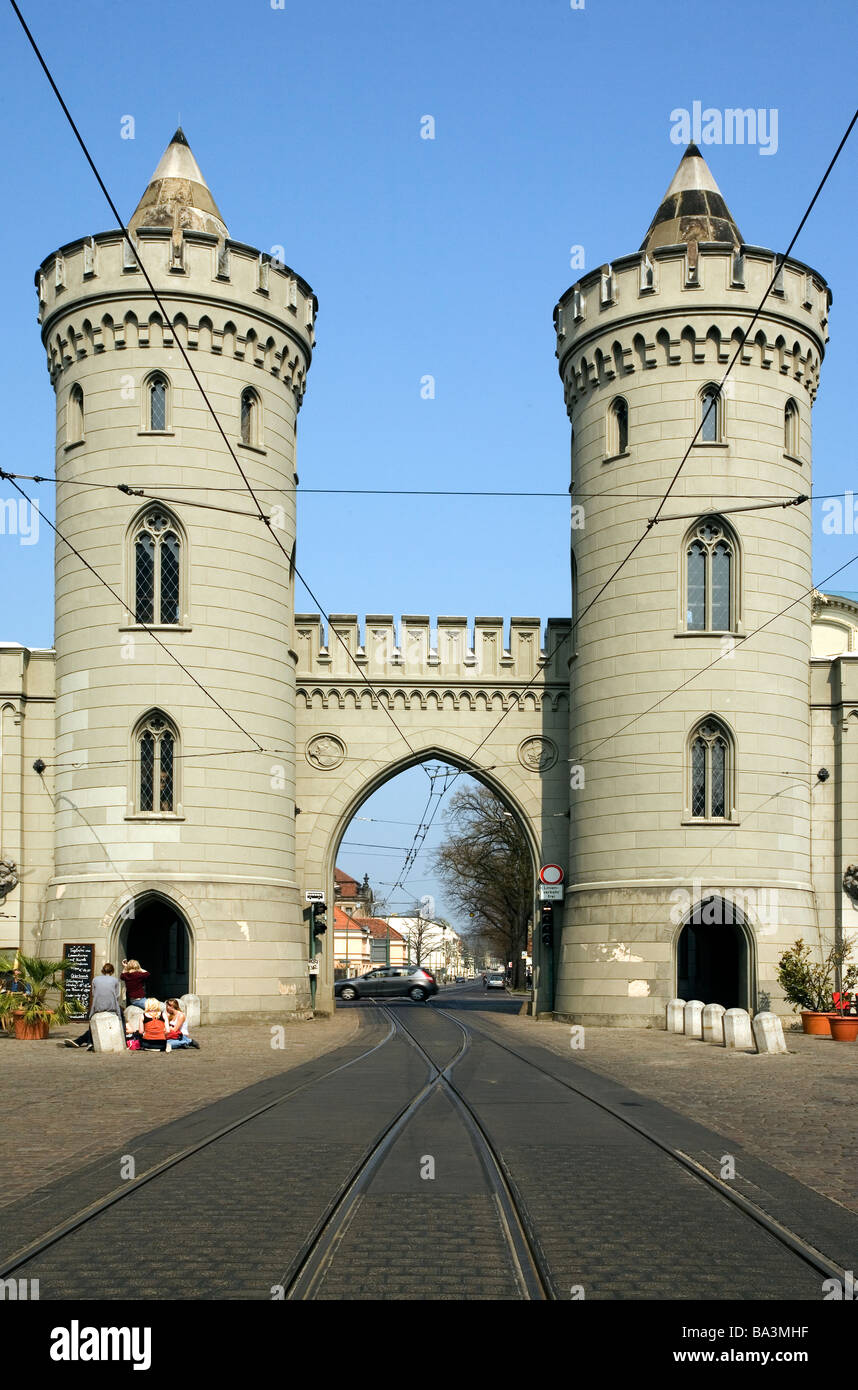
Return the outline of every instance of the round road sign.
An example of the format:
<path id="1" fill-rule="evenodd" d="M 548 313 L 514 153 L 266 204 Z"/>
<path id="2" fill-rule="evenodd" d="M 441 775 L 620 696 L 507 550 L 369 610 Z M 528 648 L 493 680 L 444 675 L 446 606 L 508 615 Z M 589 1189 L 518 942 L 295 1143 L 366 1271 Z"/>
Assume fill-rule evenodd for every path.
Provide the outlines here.
<path id="1" fill-rule="evenodd" d="M 542 867 L 539 872 L 539 877 L 541 882 L 546 885 L 557 885 L 562 883 L 564 879 L 564 871 L 562 867 L 556 864 L 547 864 Z"/>

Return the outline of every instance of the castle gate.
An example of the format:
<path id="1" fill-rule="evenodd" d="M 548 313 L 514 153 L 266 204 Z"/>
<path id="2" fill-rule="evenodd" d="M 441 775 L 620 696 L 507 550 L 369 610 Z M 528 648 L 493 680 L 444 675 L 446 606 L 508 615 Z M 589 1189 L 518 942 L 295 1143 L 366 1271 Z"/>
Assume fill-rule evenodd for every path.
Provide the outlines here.
<path id="1" fill-rule="evenodd" d="M 543 647 L 539 619 L 512 618 L 507 635 L 501 618 L 477 618 L 471 633 L 466 618 L 440 617 L 434 633 L 428 617 L 404 617 L 399 631 L 390 616 L 367 616 L 362 633 L 357 617 L 332 615 L 327 633 L 317 614 L 295 616 L 296 686 L 296 839 L 299 888 L 325 890 L 327 903 L 332 903 L 335 861 L 345 829 L 363 801 L 393 776 L 430 758 L 447 761 L 491 788 L 519 819 L 536 863 L 566 862 L 568 835 L 568 621 L 548 620 Z M 551 976 L 534 932 L 534 972 L 538 1010 L 550 1009 Z M 333 942 L 324 952 L 317 988 L 317 1008 L 333 1006 Z"/>

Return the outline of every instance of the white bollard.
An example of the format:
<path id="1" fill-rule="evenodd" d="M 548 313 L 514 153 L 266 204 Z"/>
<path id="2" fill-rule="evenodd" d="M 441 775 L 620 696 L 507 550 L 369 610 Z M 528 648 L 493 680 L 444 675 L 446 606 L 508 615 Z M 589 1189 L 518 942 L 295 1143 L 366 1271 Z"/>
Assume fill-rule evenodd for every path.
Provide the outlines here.
<path id="1" fill-rule="evenodd" d="M 144 1011 L 136 1006 L 131 1006 L 126 1009 L 125 1018 L 126 1025 L 131 1027 L 133 1033 L 142 1030 L 144 1019 Z"/>
<path id="2" fill-rule="evenodd" d="M 94 1052 L 126 1052 L 126 1045 L 124 1027 L 117 1015 L 111 1012 L 95 1013 L 90 1020 L 90 1028 Z"/>
<path id="3" fill-rule="evenodd" d="M 750 1017 L 746 1010 L 733 1008 L 726 1011 L 723 1018 L 724 1038 L 724 1044 L 726 1048 L 742 1049 L 749 1049 L 753 1047 L 753 1040 Z"/>
<path id="4" fill-rule="evenodd" d="M 691 1000 L 686 1003 L 684 1013 L 684 1031 L 686 1036 L 702 1040 L 702 1015 L 704 1007 L 703 1001 L 697 1000 Z"/>
<path id="5" fill-rule="evenodd" d="M 185 1014 L 189 1032 L 200 1025 L 201 1013 L 200 998 L 194 994 L 186 993 L 178 999 L 182 1010 Z"/>
<path id="6" fill-rule="evenodd" d="M 781 1021 L 778 1016 L 770 1012 L 763 1012 L 756 1015 L 753 1020 L 753 1033 L 758 1053 L 786 1053 L 787 1049 Z"/>
<path id="7" fill-rule="evenodd" d="M 666 1009 L 666 1031 L 674 1033 L 682 1033 L 684 1030 L 684 1011 L 686 1001 L 676 998 L 668 1002 Z"/>
<path id="8" fill-rule="evenodd" d="M 704 1041 L 720 1045 L 724 1045 L 724 1025 L 723 1020 L 725 1012 L 724 1006 L 717 1004 L 709 1004 L 704 1007 L 702 1018 L 702 1032 Z"/>

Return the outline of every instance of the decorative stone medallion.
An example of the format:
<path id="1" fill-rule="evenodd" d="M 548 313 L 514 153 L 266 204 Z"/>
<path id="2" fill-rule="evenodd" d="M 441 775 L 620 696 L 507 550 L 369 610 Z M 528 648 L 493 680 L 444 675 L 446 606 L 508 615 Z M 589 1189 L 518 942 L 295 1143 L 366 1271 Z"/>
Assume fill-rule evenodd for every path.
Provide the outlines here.
<path id="1" fill-rule="evenodd" d="M 321 770 L 330 770 L 339 766 L 344 760 L 346 756 L 346 746 L 342 740 L 335 735 L 327 734 L 319 734 L 310 739 L 306 745 L 305 754 L 308 763 Z"/>
<path id="2" fill-rule="evenodd" d="M 557 761 L 558 753 L 556 746 L 550 739 L 538 736 L 523 740 L 518 749 L 518 758 L 521 764 L 530 771 L 537 772 L 543 772 L 554 766 Z"/>

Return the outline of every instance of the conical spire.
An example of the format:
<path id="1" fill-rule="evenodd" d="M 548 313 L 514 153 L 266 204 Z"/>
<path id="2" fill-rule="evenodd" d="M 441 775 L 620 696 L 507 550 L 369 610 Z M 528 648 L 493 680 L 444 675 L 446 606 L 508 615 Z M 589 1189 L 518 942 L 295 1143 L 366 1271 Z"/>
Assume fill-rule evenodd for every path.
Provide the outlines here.
<path id="1" fill-rule="evenodd" d="M 687 147 L 669 187 L 648 230 L 640 249 L 645 252 L 660 246 L 696 242 L 730 242 L 737 247 L 742 246 L 742 237 L 706 162 L 695 144 L 691 143 Z"/>
<path id="2" fill-rule="evenodd" d="M 183 230 L 197 230 L 212 233 L 221 238 L 229 237 L 229 233 L 180 126 L 167 147 L 129 223 L 129 230 L 133 233 L 140 227 L 172 227 L 176 237 Z"/>

